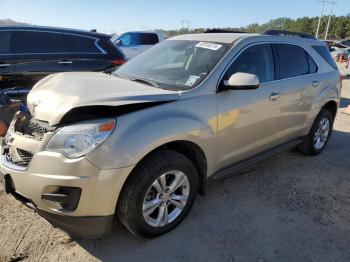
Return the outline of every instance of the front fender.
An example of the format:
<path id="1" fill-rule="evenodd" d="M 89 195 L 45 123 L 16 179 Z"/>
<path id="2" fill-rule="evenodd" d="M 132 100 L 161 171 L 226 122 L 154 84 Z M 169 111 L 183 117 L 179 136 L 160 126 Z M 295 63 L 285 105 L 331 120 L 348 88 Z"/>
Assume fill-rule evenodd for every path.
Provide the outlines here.
<path id="1" fill-rule="evenodd" d="M 179 141 L 189 141 L 198 145 L 203 151 L 206 157 L 208 164 L 208 174 L 216 159 L 216 141 L 217 123 L 215 99 L 207 101 L 206 108 L 194 106 L 195 102 L 191 98 L 192 102 L 180 101 L 173 102 L 125 115 L 118 118 L 116 129 L 110 138 L 93 153 L 88 158 L 90 162 L 102 169 L 122 168 L 136 164 L 148 154 L 155 149 L 170 142 Z M 189 106 L 194 107 L 186 110 Z"/>

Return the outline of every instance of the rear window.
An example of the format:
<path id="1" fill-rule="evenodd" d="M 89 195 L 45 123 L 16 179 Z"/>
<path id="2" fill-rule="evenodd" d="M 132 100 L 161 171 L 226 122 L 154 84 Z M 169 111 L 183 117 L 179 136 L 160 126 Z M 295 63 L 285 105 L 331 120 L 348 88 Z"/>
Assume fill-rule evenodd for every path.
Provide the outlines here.
<path id="1" fill-rule="evenodd" d="M 153 45 L 158 43 L 159 41 L 157 34 L 151 33 L 141 33 L 140 36 L 140 44 L 143 45 Z"/>
<path id="2" fill-rule="evenodd" d="M 12 32 L 6 31 L 0 31 L 0 40 L 1 38 L 0 45 L 0 54 L 9 54 L 10 52 L 11 33 Z"/>
<path id="3" fill-rule="evenodd" d="M 278 55 L 280 70 L 280 79 L 294 77 L 304 75 L 309 73 L 309 63 L 306 51 L 302 48 L 298 46 L 294 45 L 286 44 L 277 44 Z"/>
<path id="4" fill-rule="evenodd" d="M 61 33 L 55 33 L 35 31 L 16 31 L 14 35 L 12 43 L 12 52 L 16 54 L 35 54 L 58 53 L 101 53 L 101 51 L 97 49 L 94 38 L 89 38 L 81 36 L 65 34 Z"/>
<path id="5" fill-rule="evenodd" d="M 312 47 L 320 56 L 324 58 L 329 65 L 335 69 L 338 69 L 336 64 L 332 58 L 330 53 L 327 47 L 325 46 L 312 46 Z"/>

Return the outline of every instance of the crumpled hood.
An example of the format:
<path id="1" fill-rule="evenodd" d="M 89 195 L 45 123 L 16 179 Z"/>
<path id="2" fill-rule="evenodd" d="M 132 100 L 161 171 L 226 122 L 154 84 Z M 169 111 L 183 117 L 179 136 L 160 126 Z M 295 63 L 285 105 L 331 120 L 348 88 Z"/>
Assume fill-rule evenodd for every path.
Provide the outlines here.
<path id="1" fill-rule="evenodd" d="M 27 104 L 32 116 L 36 119 L 43 121 L 47 121 L 51 126 L 59 123 L 63 116 L 73 108 L 85 106 L 96 106 L 100 105 L 107 106 L 115 106 L 138 103 L 151 102 L 173 101 L 179 99 L 180 93 L 176 91 L 169 91 L 124 79 L 102 73 L 80 72 L 70 72 L 51 75 L 39 81 L 28 95 L 27 100 Z"/>

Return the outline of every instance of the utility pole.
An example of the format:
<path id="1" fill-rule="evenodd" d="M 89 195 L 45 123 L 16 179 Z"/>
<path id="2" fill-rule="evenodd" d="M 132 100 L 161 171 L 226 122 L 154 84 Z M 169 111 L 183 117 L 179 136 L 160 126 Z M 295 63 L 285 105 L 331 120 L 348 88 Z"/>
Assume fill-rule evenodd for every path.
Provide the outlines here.
<path id="1" fill-rule="evenodd" d="M 183 31 L 184 25 L 186 21 L 187 20 L 182 19 L 184 20 L 181 20 L 181 29 L 179 30 Z"/>
<path id="2" fill-rule="evenodd" d="M 187 30 L 189 33 L 191 21 L 189 20 L 185 21 L 187 22 Z"/>
<path id="3" fill-rule="evenodd" d="M 328 20 L 328 22 L 325 35 L 325 40 L 327 40 L 329 28 L 331 19 L 331 17 L 333 14 L 334 7 L 335 3 L 335 1 L 332 1 L 331 6 L 331 10 Z"/>
<path id="4" fill-rule="evenodd" d="M 324 8 L 325 2 L 326 1 L 322 1 L 322 5 L 321 12 L 318 23 L 316 34 L 316 38 L 317 40 L 320 28 L 321 22 L 323 15 Z"/>
<path id="5" fill-rule="evenodd" d="M 331 11 L 328 18 L 327 26 L 325 36 L 325 40 L 327 39 L 330 25 L 331 17 L 333 14 L 334 9 L 334 5 L 336 4 L 335 0 L 329 1 L 331 0 L 320 0 L 318 1 L 322 3 L 321 12 L 318 22 L 316 34 L 316 38 L 318 38 L 320 33 L 320 30 L 321 26 L 325 20 L 323 20 L 324 13 L 324 9 L 326 4 L 328 5 L 329 3 L 331 6 Z"/>

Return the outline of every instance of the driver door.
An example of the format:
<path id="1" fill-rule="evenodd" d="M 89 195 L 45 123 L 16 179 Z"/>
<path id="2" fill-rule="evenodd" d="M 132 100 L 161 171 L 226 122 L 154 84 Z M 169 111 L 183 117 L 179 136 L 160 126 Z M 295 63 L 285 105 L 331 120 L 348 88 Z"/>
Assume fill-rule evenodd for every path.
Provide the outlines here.
<path id="1" fill-rule="evenodd" d="M 271 44 L 256 44 L 245 49 L 231 65 L 225 75 L 223 80 L 227 80 L 231 75 L 238 72 L 249 73 L 257 75 L 260 82 L 259 88 L 251 90 L 243 90 L 219 91 L 217 95 L 218 111 L 218 167 L 221 168 L 241 160 L 245 159 L 262 152 L 279 144 L 280 140 L 279 134 L 282 130 L 281 124 L 283 120 L 281 110 L 283 103 L 282 98 L 278 94 L 282 92 L 281 88 L 274 82 L 275 78 L 274 60 L 272 48 Z"/>

